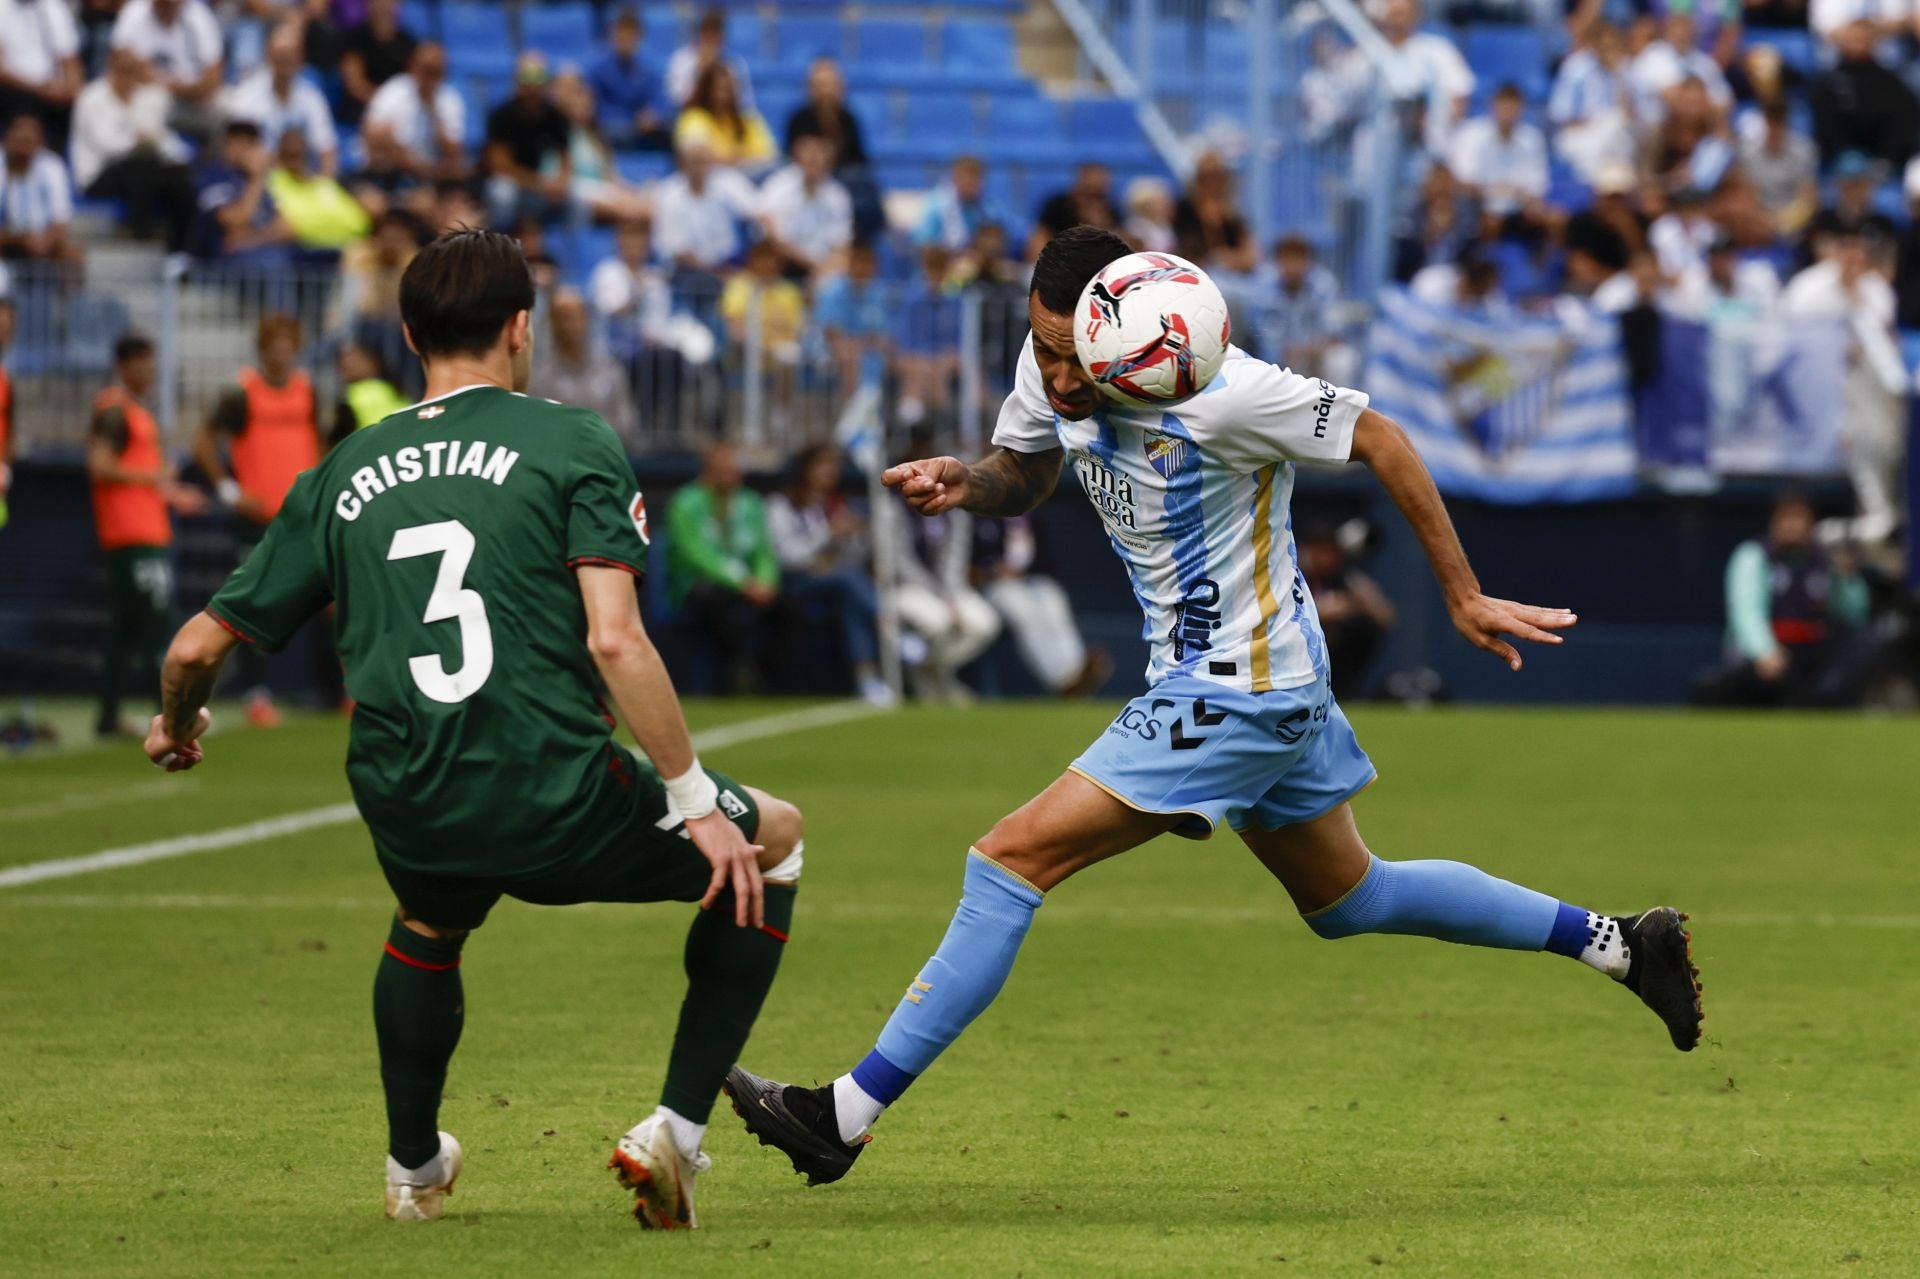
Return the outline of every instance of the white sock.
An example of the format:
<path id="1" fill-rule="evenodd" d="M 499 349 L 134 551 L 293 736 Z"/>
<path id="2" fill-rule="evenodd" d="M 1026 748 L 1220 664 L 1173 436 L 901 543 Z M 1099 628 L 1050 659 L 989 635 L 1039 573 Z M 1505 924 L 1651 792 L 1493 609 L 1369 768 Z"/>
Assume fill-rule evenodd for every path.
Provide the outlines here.
<path id="1" fill-rule="evenodd" d="M 387 1177 L 389 1184 L 397 1185 L 404 1184 L 422 1187 L 438 1185 L 445 1181 L 444 1150 L 416 1169 L 404 1169 L 391 1155 L 387 1156 Z"/>
<path id="2" fill-rule="evenodd" d="M 835 1111 L 841 1142 L 852 1145 L 863 1137 L 886 1109 L 886 1105 L 867 1095 L 849 1074 L 838 1077 L 832 1084 Z"/>
<path id="3" fill-rule="evenodd" d="M 683 1158 L 691 1160 L 699 1154 L 707 1124 L 690 1121 L 667 1106 L 659 1106 L 655 1116 L 662 1118 L 668 1125 L 676 1147 Z"/>
<path id="4" fill-rule="evenodd" d="M 1631 955 L 1617 919 L 1588 911 L 1587 916 L 1588 940 L 1579 957 L 1581 961 L 1618 980 L 1624 980 L 1630 968 Z"/>

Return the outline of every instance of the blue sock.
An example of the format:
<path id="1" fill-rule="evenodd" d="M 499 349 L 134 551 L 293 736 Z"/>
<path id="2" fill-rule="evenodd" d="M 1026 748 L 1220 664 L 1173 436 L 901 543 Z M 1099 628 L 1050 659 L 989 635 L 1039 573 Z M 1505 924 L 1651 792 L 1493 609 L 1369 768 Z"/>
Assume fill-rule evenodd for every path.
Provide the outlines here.
<path id="1" fill-rule="evenodd" d="M 1593 921 L 1605 918 L 1454 861 L 1388 862 L 1374 856 L 1360 882 L 1335 904 L 1306 915 L 1307 924 L 1321 937 L 1332 939 L 1367 933 L 1421 935 L 1462 944 L 1521 950 L 1545 950 L 1581 959 L 1588 944 Z"/>
<path id="2" fill-rule="evenodd" d="M 915 980 L 881 1032 L 875 1048 L 851 1073 L 852 1082 L 881 1108 L 892 1103 L 993 1000 L 1005 982 L 1043 895 L 1026 881 L 974 849 L 967 860 L 962 899 L 942 943 Z M 852 1132 L 872 1122 L 850 1123 L 855 1117 L 842 1115 L 843 1126 Z"/>

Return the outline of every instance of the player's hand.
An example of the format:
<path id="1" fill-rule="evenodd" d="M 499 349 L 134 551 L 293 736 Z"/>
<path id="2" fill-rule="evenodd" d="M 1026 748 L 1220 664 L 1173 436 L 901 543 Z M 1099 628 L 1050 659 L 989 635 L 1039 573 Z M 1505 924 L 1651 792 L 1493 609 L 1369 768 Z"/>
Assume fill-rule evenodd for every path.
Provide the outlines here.
<path id="1" fill-rule="evenodd" d="M 890 468 L 883 473 L 882 480 L 887 487 L 897 488 L 913 510 L 927 517 L 962 507 L 968 496 L 968 466 L 957 458 L 945 456 L 932 459 L 908 462 Z"/>
<path id="2" fill-rule="evenodd" d="M 164 716 L 157 715 L 153 718 L 144 748 L 149 760 L 169 773 L 190 770 L 204 760 L 204 749 L 197 740 L 211 728 L 211 713 L 203 706 L 199 711 L 192 731 L 184 739 L 176 740 L 167 732 Z"/>
<path id="3" fill-rule="evenodd" d="M 1518 651 L 1501 637 L 1511 636 L 1537 643 L 1559 645 L 1563 638 L 1554 632 L 1572 627 L 1578 618 L 1571 610 L 1527 605 L 1475 593 L 1448 607 L 1456 629 L 1474 645 L 1498 656 L 1514 671 L 1519 671 L 1524 663 Z"/>
<path id="4" fill-rule="evenodd" d="M 760 928 L 764 923 L 764 890 L 758 859 L 763 847 L 749 843 L 736 825 L 717 809 L 703 817 L 687 820 L 686 827 L 696 846 L 714 867 L 713 877 L 699 905 L 702 910 L 708 909 L 723 891 L 731 886 L 735 897 L 735 921 L 738 926 Z"/>
<path id="5" fill-rule="evenodd" d="M 209 503 L 204 492 L 192 486 L 173 482 L 169 482 L 162 486 L 162 496 L 170 508 L 176 513 L 187 516 L 197 515 L 205 511 Z"/>
<path id="6" fill-rule="evenodd" d="M 1762 680 L 1770 683 L 1778 681 L 1786 674 L 1788 663 L 1784 652 L 1777 650 L 1753 660 L 1753 669 L 1756 676 Z"/>

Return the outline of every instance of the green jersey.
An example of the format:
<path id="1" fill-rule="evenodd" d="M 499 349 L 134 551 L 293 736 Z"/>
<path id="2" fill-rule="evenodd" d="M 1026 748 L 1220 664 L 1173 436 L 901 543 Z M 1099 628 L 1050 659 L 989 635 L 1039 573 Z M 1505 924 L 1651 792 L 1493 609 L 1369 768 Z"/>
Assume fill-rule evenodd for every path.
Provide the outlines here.
<path id="1" fill-rule="evenodd" d="M 350 436 L 297 482 L 257 549 L 208 604 L 207 612 L 246 640 L 276 650 L 331 601 L 337 642 L 355 708 L 347 770 L 355 799 L 384 859 L 439 874 L 508 874 L 538 870 L 623 829 L 634 803 L 631 757 L 613 742 L 613 726 L 586 643 L 585 615 L 573 569 L 585 563 L 643 572 L 647 548 L 646 512 L 627 458 L 612 428 L 591 412 L 479 385 L 410 407 Z"/>

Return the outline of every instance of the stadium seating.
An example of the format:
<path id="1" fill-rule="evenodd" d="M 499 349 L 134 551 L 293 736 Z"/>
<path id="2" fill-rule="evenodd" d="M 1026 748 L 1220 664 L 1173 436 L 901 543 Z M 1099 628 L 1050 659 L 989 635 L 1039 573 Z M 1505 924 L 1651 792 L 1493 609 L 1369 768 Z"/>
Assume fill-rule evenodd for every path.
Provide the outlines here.
<path id="1" fill-rule="evenodd" d="M 436 40 L 440 39 L 440 29 L 438 7 L 434 0 L 401 0 L 400 15 L 402 24 L 420 38 Z"/>
<path id="2" fill-rule="evenodd" d="M 941 31 L 941 78 L 946 84 L 984 89 L 996 89 L 1022 84 L 1013 29 L 1009 23 L 995 20 L 962 20 L 947 23 Z"/>
<path id="3" fill-rule="evenodd" d="M 1543 103 L 1551 87 L 1547 72 L 1550 62 L 1546 36 L 1537 28 L 1500 25 L 1477 25 L 1466 30 L 1462 45 L 1465 58 L 1478 80 L 1475 96 L 1478 101 L 1488 99 L 1501 84 L 1509 82 L 1516 84 L 1528 102 Z"/>
<path id="4" fill-rule="evenodd" d="M 598 43 L 593 8 L 585 3 L 558 3 L 525 6 L 520 10 L 521 40 L 526 46 L 539 49 L 556 65 L 567 63 L 586 65 L 595 59 Z"/>
<path id="5" fill-rule="evenodd" d="M 927 23 L 916 19 L 865 19 L 854 24 L 849 63 L 865 79 L 906 86 L 931 80 L 934 63 L 931 56 Z"/>
<path id="6" fill-rule="evenodd" d="M 843 24 L 836 18 L 805 14 L 791 14 L 781 13 L 775 28 L 777 62 L 783 66 L 803 67 L 817 57 L 824 55 L 842 59 L 846 52 Z"/>
<path id="7" fill-rule="evenodd" d="M 518 49 L 511 29 L 509 12 L 501 6 L 464 0 L 450 0 L 440 8 L 440 24 L 450 72 L 456 76 L 494 79 L 509 77 Z"/>

